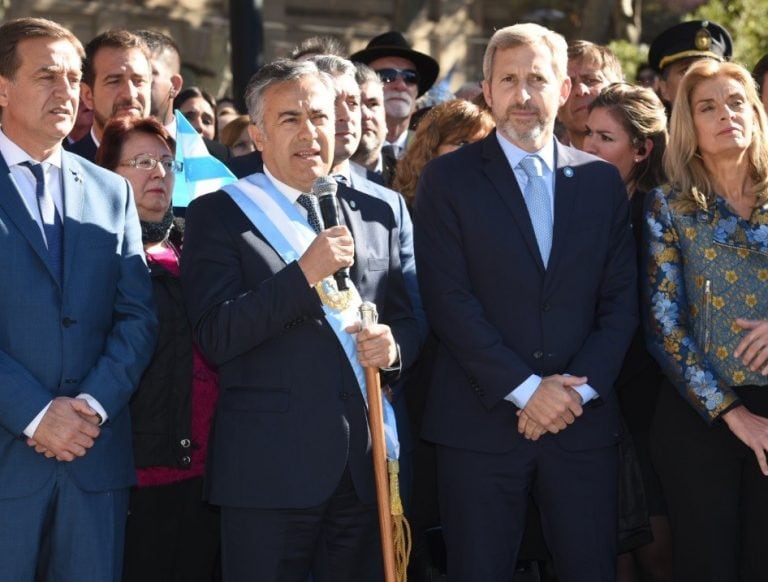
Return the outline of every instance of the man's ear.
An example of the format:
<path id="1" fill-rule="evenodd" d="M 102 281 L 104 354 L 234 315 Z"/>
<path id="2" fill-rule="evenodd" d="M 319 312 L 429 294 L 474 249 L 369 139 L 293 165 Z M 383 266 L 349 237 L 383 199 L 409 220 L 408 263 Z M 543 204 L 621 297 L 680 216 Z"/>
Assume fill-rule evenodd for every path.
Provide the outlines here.
<path id="1" fill-rule="evenodd" d="M 4 77 L 0 75 L 0 107 L 7 107 L 9 99 L 8 91 L 11 81 Z"/>
<path id="2" fill-rule="evenodd" d="M 171 99 L 175 98 L 179 93 L 183 85 L 183 77 L 179 74 L 175 74 L 170 77 L 171 86 L 170 95 Z"/>
<path id="3" fill-rule="evenodd" d="M 257 125 L 250 123 L 248 126 L 248 133 L 251 139 L 259 152 L 263 151 L 264 145 L 266 142 L 266 137 L 263 132 L 259 129 Z"/>
<path id="4" fill-rule="evenodd" d="M 80 97 L 83 102 L 89 109 L 94 110 L 94 104 L 93 93 L 91 87 L 84 82 L 81 82 L 80 91 Z"/>
<path id="5" fill-rule="evenodd" d="M 492 101 L 490 81 L 484 80 L 482 82 L 482 87 L 484 98 L 489 107 L 492 107 Z"/>

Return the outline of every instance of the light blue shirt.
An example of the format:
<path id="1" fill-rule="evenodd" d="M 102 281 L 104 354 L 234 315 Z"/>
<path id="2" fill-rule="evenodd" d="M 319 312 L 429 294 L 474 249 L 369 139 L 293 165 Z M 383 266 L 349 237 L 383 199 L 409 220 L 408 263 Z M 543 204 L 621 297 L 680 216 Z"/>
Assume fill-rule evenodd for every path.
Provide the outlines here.
<path id="1" fill-rule="evenodd" d="M 528 182 L 528 177 L 520 166 L 521 159 L 531 155 L 538 155 L 542 161 L 543 178 L 548 189 L 551 213 L 554 217 L 555 146 L 554 139 L 537 152 L 528 152 L 518 147 L 502 136 L 500 132 L 496 132 L 497 139 L 515 175 L 521 192 L 524 192 Z M 523 409 L 540 385 L 542 378 L 535 374 L 531 374 L 528 378 L 510 392 L 505 399 L 515 404 L 518 408 Z M 598 397 L 597 393 L 588 383 L 574 388 L 581 397 L 583 405 Z"/>

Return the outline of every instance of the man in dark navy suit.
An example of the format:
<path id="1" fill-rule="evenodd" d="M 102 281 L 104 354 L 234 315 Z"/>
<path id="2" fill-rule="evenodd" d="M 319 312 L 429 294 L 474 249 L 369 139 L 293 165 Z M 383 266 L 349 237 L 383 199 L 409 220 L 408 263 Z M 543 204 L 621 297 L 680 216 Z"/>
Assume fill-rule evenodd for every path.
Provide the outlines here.
<path id="1" fill-rule="evenodd" d="M 555 115 L 570 93 L 565 39 L 536 24 L 521 24 L 496 31 L 484 58 L 484 94 L 498 126 L 496 132 L 481 141 L 434 160 L 423 171 L 416 201 L 416 254 L 422 294 L 430 323 L 440 341 L 423 427 L 424 436 L 437 444 L 440 508 L 447 548 L 449 579 L 462 581 L 511 580 L 523 531 L 529 490 L 541 511 L 543 530 L 561 582 L 594 582 L 615 580 L 618 414 L 613 384 L 637 323 L 635 258 L 625 188 L 614 166 L 556 142 L 553 136 Z"/>
<path id="2" fill-rule="evenodd" d="M 222 555 L 225 580 L 306 580 L 311 570 L 316 580 L 351 581 L 381 580 L 372 462 L 365 406 L 357 370 L 360 366 L 381 368 L 384 381 L 412 363 L 419 345 L 419 333 L 401 273 L 395 219 L 389 204 L 339 184 L 338 199 L 344 225 L 322 229 L 310 193 L 316 178 L 327 175 L 331 167 L 334 138 L 334 90 L 331 80 L 311 62 L 277 61 L 262 68 L 251 81 L 245 97 L 252 121 L 249 131 L 264 160 L 264 171 L 247 177 L 221 191 L 197 198 L 189 207 L 182 270 L 186 304 L 199 346 L 210 360 L 219 366 L 221 392 L 210 450 L 208 474 L 211 501 L 222 506 Z M 327 287 L 334 273 L 349 266 L 349 279 L 363 299 L 377 304 L 381 322 L 349 339 L 357 325 L 339 329 L 332 314 L 346 302 Z"/>

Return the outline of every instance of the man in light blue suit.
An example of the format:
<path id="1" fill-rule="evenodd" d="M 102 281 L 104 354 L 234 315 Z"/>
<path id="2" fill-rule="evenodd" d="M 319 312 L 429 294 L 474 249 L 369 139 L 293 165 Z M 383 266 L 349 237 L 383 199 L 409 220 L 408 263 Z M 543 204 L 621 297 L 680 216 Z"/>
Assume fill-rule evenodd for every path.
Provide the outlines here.
<path id="1" fill-rule="evenodd" d="M 79 95 L 82 46 L 71 32 L 48 20 L 23 18 L 0 25 L 0 106 L 3 110 L 0 149 L 0 423 L 0 581 L 29 582 L 42 580 L 107 582 L 120 580 L 123 536 L 129 487 L 134 481 L 127 402 L 152 354 L 157 326 L 151 303 L 152 289 L 143 257 L 140 230 L 130 188 L 125 180 L 61 149 L 61 142 L 74 125 Z"/>

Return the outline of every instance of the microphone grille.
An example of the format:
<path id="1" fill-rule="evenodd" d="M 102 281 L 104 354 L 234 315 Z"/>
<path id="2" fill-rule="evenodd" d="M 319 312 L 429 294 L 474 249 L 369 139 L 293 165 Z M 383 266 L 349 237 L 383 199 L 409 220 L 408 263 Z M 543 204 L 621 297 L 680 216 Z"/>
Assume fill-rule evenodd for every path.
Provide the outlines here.
<path id="1" fill-rule="evenodd" d="M 321 176 L 316 178 L 312 187 L 312 194 L 318 197 L 325 195 L 335 196 L 337 191 L 338 185 L 336 181 L 330 176 Z"/>

